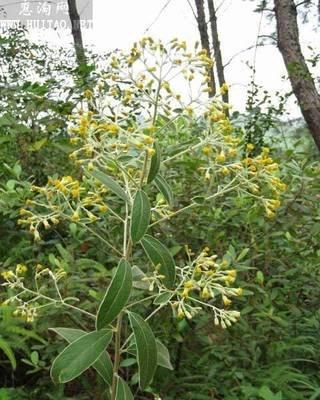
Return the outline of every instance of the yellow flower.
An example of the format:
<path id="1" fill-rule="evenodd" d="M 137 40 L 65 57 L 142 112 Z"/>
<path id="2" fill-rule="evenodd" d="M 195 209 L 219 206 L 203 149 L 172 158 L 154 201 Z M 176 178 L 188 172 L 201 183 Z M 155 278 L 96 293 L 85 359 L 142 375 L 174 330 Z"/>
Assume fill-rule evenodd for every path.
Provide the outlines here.
<path id="1" fill-rule="evenodd" d="M 113 135 L 117 135 L 118 134 L 120 129 L 119 128 L 116 124 L 105 124 L 104 127 L 105 130 L 109 132 L 109 133 Z"/>
<path id="2" fill-rule="evenodd" d="M 186 281 L 184 284 L 184 287 L 190 289 L 192 289 L 194 286 L 194 284 L 192 280 L 188 280 L 190 281 Z"/>
<path id="3" fill-rule="evenodd" d="M 201 293 L 201 296 L 203 299 L 207 299 L 211 297 L 210 291 L 209 291 L 207 287 L 204 287 Z"/>
<path id="4" fill-rule="evenodd" d="M 266 214 L 267 218 L 272 219 L 275 217 L 275 213 L 269 208 L 266 208 Z"/>
<path id="5" fill-rule="evenodd" d="M 22 207 L 19 211 L 19 213 L 21 216 L 31 214 L 31 212 L 23 208 Z"/>
<path id="6" fill-rule="evenodd" d="M 77 198 L 79 196 L 80 192 L 80 191 L 79 187 L 77 187 L 71 190 L 72 197 Z"/>
<path id="7" fill-rule="evenodd" d="M 179 307 L 177 315 L 177 317 L 181 319 L 185 317 L 185 314 L 181 307 Z"/>
<path id="8" fill-rule="evenodd" d="M 229 306 L 232 302 L 229 298 L 224 295 L 222 297 L 223 302 L 225 306 Z"/>
<path id="9" fill-rule="evenodd" d="M 229 270 L 227 274 L 226 279 L 225 279 L 228 284 L 232 284 L 235 281 L 237 272 L 235 271 L 237 270 Z"/>
<path id="10" fill-rule="evenodd" d="M 41 239 L 39 232 L 36 230 L 32 233 L 34 233 L 34 241 L 39 242 Z"/>
<path id="11" fill-rule="evenodd" d="M 106 212 L 108 210 L 108 206 L 106 205 L 100 205 L 99 207 L 99 211 L 102 212 Z"/>
<path id="12" fill-rule="evenodd" d="M 182 293 L 181 292 L 181 297 L 186 298 L 189 296 L 189 291 L 190 289 L 185 287 Z"/>
<path id="13" fill-rule="evenodd" d="M 212 153 L 212 147 L 208 145 L 204 147 L 203 146 L 202 152 L 203 154 L 208 156 L 209 155 Z"/>
<path id="14" fill-rule="evenodd" d="M 16 274 L 19 275 L 19 274 L 21 275 L 27 272 L 27 270 L 28 270 L 26 265 L 24 264 L 17 264 L 16 267 Z"/>
<path id="15" fill-rule="evenodd" d="M 226 158 L 224 151 L 221 151 L 216 157 L 216 161 L 219 163 L 221 163 L 225 162 Z"/>
<path id="16" fill-rule="evenodd" d="M 155 153 L 156 152 L 155 149 L 151 148 L 147 148 L 147 150 L 148 156 L 152 157 Z"/>
<path id="17" fill-rule="evenodd" d="M 75 222 L 79 221 L 80 219 L 79 213 L 76 211 L 76 213 L 75 211 L 71 217 L 71 220 Z"/>
<path id="18" fill-rule="evenodd" d="M 38 263 L 36 266 L 36 271 L 38 271 L 38 272 L 44 269 L 44 266 L 42 264 Z"/>
<path id="19" fill-rule="evenodd" d="M 59 223 L 59 219 L 58 219 L 55 217 L 51 217 L 50 219 L 53 224 L 56 225 Z"/>
<path id="20" fill-rule="evenodd" d="M 227 167 L 223 167 L 221 170 L 221 173 L 225 175 L 228 175 L 230 171 L 229 170 Z"/>
<path id="21" fill-rule="evenodd" d="M 85 89 L 84 96 L 85 97 L 88 99 L 90 99 L 94 96 L 93 95 L 92 91 L 91 91 L 87 89 L 86 91 Z"/>
<path id="22" fill-rule="evenodd" d="M 222 96 L 223 95 L 229 91 L 229 87 L 228 84 L 224 83 L 223 84 L 220 88 L 220 92 Z"/>
<path id="23" fill-rule="evenodd" d="M 50 225 L 46 219 L 45 218 L 42 222 L 45 228 L 45 229 L 49 229 L 50 227 Z"/>
<path id="24" fill-rule="evenodd" d="M 10 271 L 5 271 L 1 273 L 1 275 L 4 279 L 8 281 L 15 276 L 13 272 L 9 270 Z"/>
<path id="25" fill-rule="evenodd" d="M 251 143 L 248 143 L 246 147 L 247 151 L 249 152 L 253 150 L 254 150 L 255 146 Z"/>
<path id="26" fill-rule="evenodd" d="M 241 288 L 237 288 L 236 290 L 235 288 L 235 293 L 237 296 L 241 296 L 243 293 L 243 289 Z"/>
<path id="27" fill-rule="evenodd" d="M 230 148 L 228 152 L 228 154 L 232 157 L 238 156 L 237 155 L 237 149 L 233 148 Z"/>

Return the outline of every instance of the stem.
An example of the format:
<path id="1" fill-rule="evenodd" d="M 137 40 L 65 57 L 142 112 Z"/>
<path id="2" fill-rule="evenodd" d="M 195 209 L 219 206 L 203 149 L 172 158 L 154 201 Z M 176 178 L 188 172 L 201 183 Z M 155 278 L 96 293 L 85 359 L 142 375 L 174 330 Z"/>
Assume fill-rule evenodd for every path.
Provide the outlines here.
<path id="1" fill-rule="evenodd" d="M 87 225 L 83 224 L 84 223 L 80 223 L 78 224 L 82 226 L 89 231 L 107 245 L 116 253 L 121 256 L 123 254 L 118 250 L 110 243 L 96 232 Z"/>
<path id="2" fill-rule="evenodd" d="M 111 390 L 111 400 L 115 400 L 116 398 L 116 394 L 118 375 L 118 371 L 120 363 L 120 357 L 121 351 L 120 353 L 121 335 L 122 315 L 122 313 L 118 316 L 117 321 L 115 340 L 115 357 L 113 367 L 113 374 Z"/>
<path id="3" fill-rule="evenodd" d="M 26 288 L 22 285 L 19 285 L 20 288 L 25 292 L 29 293 L 33 295 L 44 299 L 48 301 L 51 301 L 49 302 L 56 305 L 60 304 L 66 307 L 73 309 L 86 315 L 92 317 L 90 318 L 95 318 L 97 317 L 93 314 L 77 307 L 70 304 L 66 303 L 65 302 L 62 298 L 58 300 L 52 298 L 44 295 L 42 294 Z"/>
<path id="4" fill-rule="evenodd" d="M 146 175 L 147 171 L 148 161 L 148 154 L 146 150 L 145 155 L 144 162 L 141 176 L 140 181 L 140 187 L 144 186 L 143 185 L 144 179 Z"/>
<path id="5" fill-rule="evenodd" d="M 199 206 L 199 204 L 197 203 L 192 203 L 174 212 L 169 215 L 165 216 L 157 221 L 153 222 L 150 226 L 151 227 L 166 220 L 170 219 L 175 216 L 191 208 Z M 235 189 L 235 188 L 239 186 L 239 184 L 232 186 L 232 185 L 235 181 L 237 177 L 235 177 L 224 189 L 219 191 L 214 194 L 209 196 L 204 199 L 204 202 L 211 200 L 221 195 L 229 192 Z"/>
<path id="6" fill-rule="evenodd" d="M 121 334 L 123 314 L 122 312 L 118 315 L 117 320 L 115 338 L 114 360 L 113 367 L 113 373 L 111 389 L 111 400 L 115 400 L 116 398 L 119 365 L 120 365 L 121 351 Z M 123 252 L 122 257 L 128 260 L 130 256 L 132 246 L 129 232 L 129 223 L 130 219 L 129 212 L 129 207 L 126 202 L 125 211 L 125 218 L 123 222 L 124 226 L 123 241 Z M 126 188 L 126 192 L 131 199 L 131 195 L 128 180 L 125 174 L 122 175 L 124 179 Z"/>

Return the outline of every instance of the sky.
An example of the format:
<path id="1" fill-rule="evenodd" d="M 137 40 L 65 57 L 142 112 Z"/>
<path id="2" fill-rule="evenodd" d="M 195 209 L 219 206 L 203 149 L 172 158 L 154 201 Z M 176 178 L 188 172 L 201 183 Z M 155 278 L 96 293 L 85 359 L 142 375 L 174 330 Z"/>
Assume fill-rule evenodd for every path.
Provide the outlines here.
<path id="1" fill-rule="evenodd" d="M 145 35 L 149 35 L 156 39 L 168 41 L 175 37 L 186 41 L 192 45 L 198 39 L 198 32 L 196 22 L 190 6 L 195 0 L 152 0 L 93 0 L 93 25 L 92 29 L 82 31 L 85 45 L 92 47 L 98 51 L 111 51 L 116 48 L 125 49 Z M 255 77 L 256 82 L 272 93 L 278 90 L 285 92 L 290 90 L 289 82 L 283 78 L 286 74 L 282 58 L 277 48 L 269 45 L 248 51 L 241 52 L 249 47 L 255 45 L 258 33 L 262 35 L 268 35 L 275 30 L 274 21 L 261 20 L 261 15 L 253 12 L 255 2 L 248 0 L 216 0 L 218 11 L 218 24 L 224 64 L 241 51 L 226 68 L 226 79 L 230 87 L 230 98 L 234 108 L 241 111 L 245 108 L 247 86 L 251 78 L 251 71 L 247 64 L 255 65 L 257 73 Z M 57 45 L 73 42 L 69 31 L 51 31 L 45 30 L 45 34 L 34 32 L 34 35 Z M 320 34 L 305 26 L 301 31 L 301 41 L 304 48 L 313 43 L 320 43 L 316 37 Z M 289 106 L 292 118 L 300 115 L 292 100 Z"/>

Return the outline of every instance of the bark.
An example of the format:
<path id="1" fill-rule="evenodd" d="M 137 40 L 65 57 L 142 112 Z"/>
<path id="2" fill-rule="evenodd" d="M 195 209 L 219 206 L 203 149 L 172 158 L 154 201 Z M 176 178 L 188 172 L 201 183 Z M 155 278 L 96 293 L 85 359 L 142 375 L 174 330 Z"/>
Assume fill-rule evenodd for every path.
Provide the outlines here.
<path id="1" fill-rule="evenodd" d="M 209 13 L 211 29 L 212 44 L 213 46 L 215 62 L 217 71 L 218 79 L 220 87 L 225 83 L 224 67 L 222 59 L 222 55 L 219 37 L 218 31 L 216 11 L 215 9 L 214 0 L 207 0 L 208 4 Z M 229 103 L 229 98 L 228 91 L 222 95 L 223 102 Z"/>
<path id="2" fill-rule="evenodd" d="M 297 20 L 297 10 L 293 0 L 274 0 L 276 19 L 277 24 L 278 46 L 284 60 L 293 91 L 298 101 L 302 114 L 318 148 L 320 151 L 320 96 L 316 89 L 315 83 L 304 58 L 299 41 L 299 32 Z"/>
<path id="3" fill-rule="evenodd" d="M 202 48 L 206 50 L 208 57 L 211 58 L 210 44 L 209 39 L 209 35 L 208 35 L 206 19 L 205 15 L 204 0 L 195 0 L 197 11 L 197 21 L 201 44 Z M 210 90 L 209 94 L 210 98 L 216 94 L 216 86 L 213 68 L 209 66 L 207 72 L 211 81 L 208 82 L 208 86 Z"/>
<path id="4" fill-rule="evenodd" d="M 69 15 L 71 23 L 72 29 L 72 33 L 76 55 L 77 62 L 79 66 L 86 64 L 85 50 L 83 44 L 81 28 L 81 22 L 79 14 L 77 8 L 76 4 L 76 0 L 68 0 L 68 5 Z"/>

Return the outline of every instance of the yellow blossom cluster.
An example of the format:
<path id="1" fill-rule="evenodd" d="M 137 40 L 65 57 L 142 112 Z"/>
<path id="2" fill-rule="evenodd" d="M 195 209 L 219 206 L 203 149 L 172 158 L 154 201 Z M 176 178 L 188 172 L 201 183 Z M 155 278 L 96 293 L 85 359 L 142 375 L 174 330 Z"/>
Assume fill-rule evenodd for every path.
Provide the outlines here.
<path id="1" fill-rule="evenodd" d="M 100 184 L 91 191 L 84 177 L 81 181 L 70 176 L 64 176 L 60 178 L 49 178 L 47 184 L 41 187 L 35 186 L 31 187 L 34 194 L 33 199 L 27 200 L 25 207 L 20 209 L 20 218 L 17 224 L 29 226 L 29 230 L 33 235 L 36 242 L 41 239 L 40 232 L 40 228 L 43 227 L 47 230 L 63 221 L 67 221 L 78 222 L 81 218 L 84 223 L 94 222 L 100 219 L 109 209 L 105 201 L 106 188 Z"/>
<path id="2" fill-rule="evenodd" d="M 66 273 L 61 267 L 53 271 L 38 263 L 31 268 L 31 276 L 34 280 L 34 284 L 31 286 L 38 289 L 40 286 L 38 282 L 39 278 L 47 276 L 56 283 L 52 286 L 58 293 L 58 300 L 51 298 L 39 291 L 30 289 L 25 286 L 25 278 L 24 276 L 29 269 L 25 264 L 17 264 L 15 268 L 6 270 L 0 274 L 4 280 L 3 286 L 10 288 L 11 296 L 4 301 L 4 305 L 12 305 L 16 308 L 13 312 L 13 316 L 19 317 L 25 320 L 29 323 L 33 322 L 38 315 L 38 310 L 49 305 L 55 304 L 61 300 L 61 296 L 57 283 L 58 281 L 66 276 Z M 46 285 L 42 286 L 42 289 L 46 287 L 50 289 L 50 285 Z"/>
<path id="3" fill-rule="evenodd" d="M 217 181 L 226 185 L 230 182 L 232 182 L 239 187 L 239 191 L 254 199 L 259 201 L 264 207 L 267 218 L 274 218 L 275 212 L 281 205 L 280 197 L 282 192 L 286 189 L 286 185 L 281 180 L 279 176 L 279 165 L 270 156 L 270 149 L 265 146 L 259 154 L 253 155 L 255 147 L 252 143 L 242 144 L 242 138 L 237 134 L 233 133 L 233 129 L 226 115 L 215 110 L 215 106 L 211 105 L 206 113 L 207 123 L 207 135 L 204 139 L 201 153 L 205 158 L 203 166 L 199 167 L 199 171 L 203 173 L 205 181 Z M 221 126 L 221 121 L 226 121 L 229 127 L 226 132 Z M 219 121 L 216 120 L 218 114 L 219 116 Z"/>
<path id="4" fill-rule="evenodd" d="M 190 319 L 202 309 L 208 307 L 213 310 L 215 323 L 225 328 L 238 319 L 241 314 L 237 311 L 227 309 L 232 303 L 231 297 L 242 295 L 242 288 L 235 288 L 231 286 L 235 282 L 237 273 L 236 269 L 230 267 L 229 263 L 223 259 L 219 261 L 217 255 L 209 255 L 209 248 L 205 247 L 198 256 L 187 265 L 178 269 L 180 273 L 180 280 L 177 292 L 177 298 L 171 302 L 174 312 L 178 318 L 182 318 L 186 317 Z M 225 309 L 214 306 L 211 302 L 220 298 Z"/>

